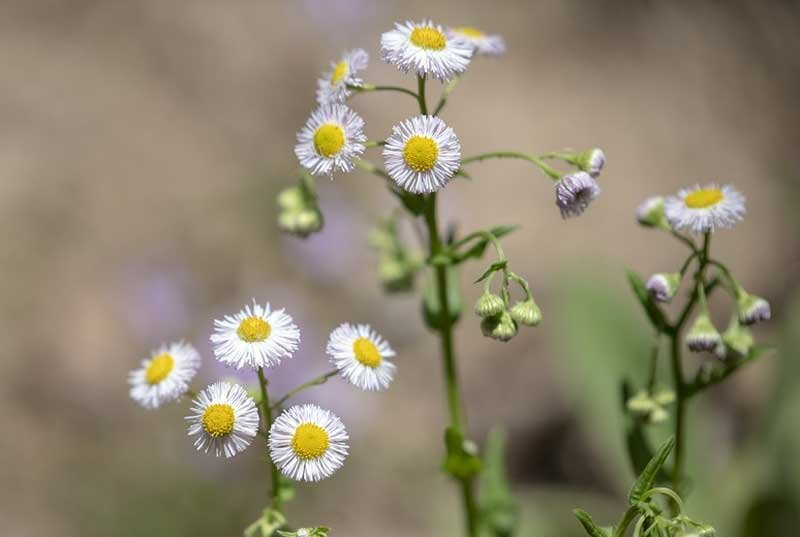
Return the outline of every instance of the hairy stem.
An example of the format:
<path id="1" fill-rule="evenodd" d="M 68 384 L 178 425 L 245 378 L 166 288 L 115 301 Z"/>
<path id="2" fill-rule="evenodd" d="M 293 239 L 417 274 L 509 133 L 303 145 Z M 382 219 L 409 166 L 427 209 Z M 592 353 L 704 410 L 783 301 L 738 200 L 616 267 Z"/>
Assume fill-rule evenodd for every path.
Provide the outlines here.
<path id="1" fill-rule="evenodd" d="M 261 394 L 262 417 L 265 423 L 266 433 L 264 438 L 268 448 L 269 433 L 272 423 L 272 413 L 269 401 L 268 388 L 268 382 L 263 372 L 263 368 L 258 368 L 258 376 Z M 279 497 L 278 470 L 273 461 L 268 457 L 270 469 L 271 485 L 270 495 L 272 507 L 279 511 L 281 502 Z"/>
<path id="2" fill-rule="evenodd" d="M 496 151 L 472 156 L 462 159 L 461 166 L 474 162 L 478 162 L 492 158 L 513 158 L 526 160 L 534 164 L 549 177 L 556 181 L 560 179 L 561 174 L 545 162 L 541 157 L 534 155 L 519 152 L 505 151 Z"/>
<path id="3" fill-rule="evenodd" d="M 271 405 L 271 409 L 277 409 L 294 395 L 308 388 L 324 384 L 329 379 L 338 374 L 338 370 L 332 370 L 300 385 L 287 392 L 286 394 Z"/>
<path id="4" fill-rule="evenodd" d="M 378 85 L 368 84 L 364 84 L 360 86 L 356 86 L 348 85 L 348 88 L 356 92 L 360 93 L 376 91 L 392 91 L 402 93 L 410 96 L 416 99 L 418 98 L 417 94 L 410 90 L 399 86 Z"/>

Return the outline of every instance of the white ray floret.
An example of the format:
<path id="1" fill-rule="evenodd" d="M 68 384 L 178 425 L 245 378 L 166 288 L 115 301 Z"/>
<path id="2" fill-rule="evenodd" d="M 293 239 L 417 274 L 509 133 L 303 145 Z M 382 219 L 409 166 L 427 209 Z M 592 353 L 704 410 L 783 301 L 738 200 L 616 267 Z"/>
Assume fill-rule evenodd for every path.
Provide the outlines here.
<path id="1" fill-rule="evenodd" d="M 329 477 L 342 466 L 348 453 L 348 435 L 342 421 L 331 412 L 312 404 L 292 406 L 275 419 L 269 431 L 269 450 L 271 459 L 284 475 L 297 481 L 317 481 Z"/>
<path id="2" fill-rule="evenodd" d="M 713 232 L 720 228 L 729 228 L 739 221 L 743 219 L 745 212 L 745 197 L 730 185 L 721 186 L 713 184 L 705 187 L 697 186 L 680 190 L 676 196 L 668 197 L 665 202 L 665 213 L 671 227 L 679 231 L 688 231 L 696 233 Z"/>
<path id="3" fill-rule="evenodd" d="M 356 74 L 368 66 L 369 54 L 364 49 L 354 49 L 344 53 L 338 61 L 331 63 L 331 69 L 318 79 L 317 100 L 320 105 L 326 105 L 344 103 L 352 93 L 348 86 L 360 86 L 364 83 Z"/>
<path id="4" fill-rule="evenodd" d="M 192 403 L 191 414 L 185 418 L 188 423 L 188 435 L 195 437 L 194 445 L 197 449 L 207 453 L 211 451 L 216 457 L 224 456 L 229 459 L 248 447 L 257 433 L 259 422 L 259 415 L 254 401 L 241 386 L 224 382 L 219 382 L 209 386 L 198 394 Z"/>
<path id="5" fill-rule="evenodd" d="M 370 391 L 376 391 L 386 389 L 393 380 L 396 366 L 386 359 L 393 357 L 395 353 L 386 340 L 367 324 L 352 325 L 344 323 L 332 331 L 328 341 L 326 351 L 330 360 L 335 366 L 343 378 L 360 389 Z"/>
<path id="6" fill-rule="evenodd" d="M 199 354 L 193 346 L 184 342 L 177 342 L 163 345 L 151 353 L 151 357 L 142 361 L 141 367 L 130 372 L 128 380 L 130 387 L 130 397 L 139 405 L 148 409 L 154 409 L 166 403 L 179 399 L 187 390 L 190 382 L 195 375 L 201 364 L 201 359 Z"/>
<path id="7" fill-rule="evenodd" d="M 502 55 L 506 50 L 505 42 L 502 36 L 498 35 L 490 35 L 474 27 L 464 26 L 449 29 L 447 34 L 453 37 L 463 39 L 472 45 L 477 54 L 488 55 Z"/>
<path id="8" fill-rule="evenodd" d="M 332 179 L 334 171 L 349 172 L 355 168 L 354 160 L 361 156 L 365 149 L 364 121 L 358 114 L 343 104 L 321 105 L 312 112 L 304 127 L 298 132 L 295 153 L 301 165 L 315 176 L 328 176 Z"/>
<path id="9" fill-rule="evenodd" d="M 222 363 L 237 369 L 248 368 L 255 369 L 279 365 L 282 359 L 291 358 L 299 346 L 300 332 L 290 316 L 283 309 L 272 310 L 268 302 L 264 307 L 254 301 L 252 306 L 245 306 L 243 310 L 233 315 L 227 315 L 221 320 L 214 320 L 215 333 L 210 336 L 215 356 Z"/>
<path id="10" fill-rule="evenodd" d="M 383 153 L 385 168 L 390 177 L 404 190 L 414 193 L 432 193 L 444 187 L 459 169 L 461 160 L 461 148 L 459 140 L 452 128 L 448 127 L 439 117 L 420 115 L 403 121 L 394 127 L 384 146 Z"/>
<path id="11" fill-rule="evenodd" d="M 582 214 L 593 200 L 600 195 L 600 187 L 594 178 L 587 172 L 580 171 L 562 177 L 555 183 L 556 193 L 556 203 L 560 210 L 563 218 L 568 218 Z"/>
<path id="12" fill-rule="evenodd" d="M 395 23 L 395 29 L 381 34 L 381 56 L 384 61 L 394 65 L 404 72 L 413 72 L 419 76 L 432 77 L 444 82 L 465 71 L 470 62 L 474 46 L 462 37 L 447 33 L 442 26 L 426 21 L 415 23 L 409 21 L 405 23 Z"/>

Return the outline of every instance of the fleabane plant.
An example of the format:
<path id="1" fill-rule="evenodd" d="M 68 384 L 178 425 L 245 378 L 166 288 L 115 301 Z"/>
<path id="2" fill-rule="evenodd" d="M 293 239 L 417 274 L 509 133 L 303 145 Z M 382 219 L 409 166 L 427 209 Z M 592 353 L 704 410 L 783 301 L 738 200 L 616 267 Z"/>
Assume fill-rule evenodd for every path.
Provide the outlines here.
<path id="1" fill-rule="evenodd" d="M 527 279 L 513 270 L 499 240 L 517 228 L 509 224 L 464 233 L 444 232 L 437 211 L 437 199 L 452 181 L 470 176 L 470 168 L 482 161 L 501 158 L 521 159 L 533 165 L 552 185 L 555 208 L 564 219 L 580 216 L 600 194 L 598 178 L 607 160 L 602 150 L 533 152 L 523 151 L 494 151 L 464 156 L 461 137 L 442 115 L 452 93 L 478 57 L 495 58 L 506 51 L 504 38 L 467 26 L 447 27 L 427 20 L 398 23 L 380 37 L 379 58 L 415 80 L 413 86 L 373 84 L 367 75 L 369 54 L 365 49 L 352 49 L 332 58 L 329 69 L 317 79 L 317 105 L 297 135 L 295 150 L 301 169 L 297 185 L 285 189 L 278 195 L 278 224 L 284 231 L 305 237 L 322 229 L 324 219 L 317 200 L 316 180 L 341 179 L 358 168 L 379 178 L 399 203 L 399 208 L 384 218 L 370 235 L 370 243 L 379 253 L 378 277 L 388 293 L 411 292 L 422 279 L 423 322 L 439 336 L 444 377 L 444 398 L 448 412 L 442 468 L 460 488 L 465 534 L 471 537 L 481 534 L 511 535 L 515 530 L 517 507 L 504 479 L 499 443 L 486 441 L 483 454 L 469 434 L 462 401 L 453 329 L 463 310 L 457 274 L 468 261 L 481 259 L 490 246 L 496 257 L 483 269 L 470 274 L 484 289 L 475 306 L 476 324 L 485 336 L 502 343 L 513 339 L 523 327 L 537 327 L 543 316 Z M 340 374 L 357 388 L 373 391 L 387 389 L 394 376 L 393 351 L 386 341 L 368 326 L 344 324 L 333 332 L 327 350 Z M 351 106 L 351 101 L 364 94 L 377 92 L 398 97 L 417 108 L 396 120 L 390 132 L 369 139 L 370 125 Z M 296 462 L 297 453 L 291 453 L 286 440 L 297 425 L 281 420 L 281 446 L 270 432 L 270 445 L 281 469 L 291 466 L 291 475 L 306 475 L 307 469 Z M 410 247 L 397 230 L 405 222 L 420 231 L 420 248 Z M 443 85 L 435 105 L 429 107 L 428 91 L 430 81 Z M 326 464 L 309 469 L 311 477 L 325 475 Z M 272 356 L 265 348 L 255 357 L 258 364 Z M 253 362 L 253 357 L 245 356 L 232 360 L 234 364 Z M 238 317 L 224 326 L 229 335 Z"/>

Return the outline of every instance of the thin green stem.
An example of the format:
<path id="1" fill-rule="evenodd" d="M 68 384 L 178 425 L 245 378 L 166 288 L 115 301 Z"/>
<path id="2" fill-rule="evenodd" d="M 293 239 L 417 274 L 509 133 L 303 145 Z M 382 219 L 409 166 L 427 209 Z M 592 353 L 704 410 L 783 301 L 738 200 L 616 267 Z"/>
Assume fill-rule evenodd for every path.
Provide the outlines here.
<path id="1" fill-rule="evenodd" d="M 495 152 L 489 152 L 464 158 L 461 162 L 461 166 L 474 162 L 478 162 L 492 158 L 513 158 L 526 160 L 534 164 L 549 177 L 556 181 L 560 179 L 561 175 L 559 172 L 545 162 L 541 157 L 534 155 L 519 152 L 507 151 L 497 151 Z"/>
<path id="2" fill-rule="evenodd" d="M 658 358 L 661 340 L 661 330 L 657 328 L 651 352 L 650 370 L 648 380 L 648 393 L 652 396 L 655 388 L 657 377 Z"/>
<path id="3" fill-rule="evenodd" d="M 425 87 L 426 77 L 418 75 L 417 77 L 418 83 L 418 92 L 416 95 L 419 105 L 421 115 L 428 115 L 427 108 L 425 92 Z"/>
<path id="4" fill-rule="evenodd" d="M 302 391 L 308 388 L 324 384 L 331 378 L 338 374 L 338 370 L 332 370 L 309 381 L 299 385 L 288 392 L 286 394 L 271 405 L 271 409 L 274 410 L 280 407 L 293 396 Z"/>
<path id="5" fill-rule="evenodd" d="M 268 431 L 270 430 L 272 423 L 272 413 L 269 401 L 268 386 L 268 382 L 263 372 L 263 368 L 258 368 L 258 376 L 261 394 L 261 398 L 262 416 L 267 433 L 265 435 L 265 441 L 268 446 L 269 435 Z M 278 471 L 276 466 L 272 460 L 268 458 L 270 467 L 271 487 L 270 493 L 271 503 L 274 509 L 279 510 L 281 502 L 279 495 Z"/>
<path id="6" fill-rule="evenodd" d="M 383 140 L 377 141 L 371 140 L 364 143 L 365 147 L 368 148 L 383 146 L 387 143 Z"/>
<path id="7" fill-rule="evenodd" d="M 378 91 L 392 91 L 402 93 L 410 96 L 416 99 L 418 98 L 417 94 L 412 91 L 400 86 L 377 85 L 369 84 L 364 84 L 360 86 L 356 86 L 348 85 L 348 88 L 358 93 L 362 93 Z"/>
<path id="8" fill-rule="evenodd" d="M 684 510 L 682 501 L 679 495 L 674 491 L 668 488 L 664 487 L 654 487 L 646 492 L 642 497 L 642 502 L 652 496 L 657 494 L 668 497 L 674 502 L 677 508 L 677 514 L 680 515 Z"/>
<path id="9" fill-rule="evenodd" d="M 636 506 L 630 506 L 624 514 L 622 519 L 618 525 L 615 528 L 613 535 L 613 537 L 623 537 L 632 521 L 635 519 L 638 514 L 638 510 Z"/>
<path id="10" fill-rule="evenodd" d="M 433 116 L 437 116 L 442 110 L 445 106 L 448 98 L 450 94 L 455 88 L 460 80 L 461 76 L 456 76 L 448 83 L 443 92 L 439 102 L 433 112 Z"/>
<path id="11" fill-rule="evenodd" d="M 670 230 L 671 234 L 677 239 L 685 244 L 694 252 L 699 252 L 697 247 L 692 239 L 674 230 Z"/>

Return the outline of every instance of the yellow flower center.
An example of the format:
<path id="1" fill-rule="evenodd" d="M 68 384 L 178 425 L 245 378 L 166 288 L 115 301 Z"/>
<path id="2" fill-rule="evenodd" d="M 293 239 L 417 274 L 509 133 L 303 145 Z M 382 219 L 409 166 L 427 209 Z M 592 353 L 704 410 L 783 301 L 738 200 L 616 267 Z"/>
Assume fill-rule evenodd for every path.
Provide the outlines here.
<path id="1" fill-rule="evenodd" d="M 446 44 L 446 38 L 444 34 L 438 30 L 432 27 L 415 28 L 410 35 L 410 40 L 414 45 L 427 50 L 441 50 L 445 48 Z"/>
<path id="2" fill-rule="evenodd" d="M 333 70 L 331 78 L 331 86 L 338 84 L 344 77 L 347 73 L 348 69 L 348 65 L 346 61 L 342 61 L 337 64 Z"/>
<path id="3" fill-rule="evenodd" d="M 412 137 L 407 141 L 403 151 L 404 160 L 409 167 L 415 171 L 420 172 L 425 172 L 431 170 L 434 166 L 437 160 L 438 154 L 438 147 L 434 140 L 428 137 L 416 135 Z"/>
<path id="4" fill-rule="evenodd" d="M 154 357 L 147 368 L 145 374 L 146 382 L 151 385 L 159 384 L 161 382 L 167 377 L 174 367 L 174 359 L 169 353 L 163 353 Z"/>
<path id="5" fill-rule="evenodd" d="M 258 317 L 251 316 L 242 320 L 237 330 L 237 333 L 241 340 L 250 343 L 265 341 L 271 334 L 271 327 L 268 322 Z"/>
<path id="6" fill-rule="evenodd" d="M 707 208 L 717 204 L 722 200 L 724 196 L 720 189 L 714 188 L 707 189 L 701 189 L 688 194 L 685 199 L 686 206 L 694 209 Z"/>
<path id="7" fill-rule="evenodd" d="M 334 124 L 326 124 L 319 127 L 314 134 L 313 142 L 317 153 L 325 157 L 330 157 L 335 155 L 341 150 L 345 142 L 344 130 L 338 125 Z"/>
<path id="8" fill-rule="evenodd" d="M 485 33 L 478 29 L 473 27 L 459 27 L 455 29 L 455 32 L 465 35 L 472 38 L 480 38 L 485 36 Z"/>
<path id="9" fill-rule="evenodd" d="M 353 344 L 353 350 L 356 358 L 361 364 L 374 369 L 380 365 L 382 358 L 375 344 L 367 338 L 362 337 L 355 340 Z"/>
<path id="10" fill-rule="evenodd" d="M 291 445 L 294 452 L 298 457 L 304 460 L 314 459 L 323 455 L 327 450 L 329 446 L 329 437 L 327 432 L 321 427 L 312 423 L 304 423 L 297 427 L 291 441 Z"/>
<path id="11" fill-rule="evenodd" d="M 202 418 L 202 424 L 203 428 L 208 435 L 212 437 L 217 438 L 228 435 L 233 431 L 235 420 L 233 408 L 227 404 L 212 404 L 205 409 Z"/>

